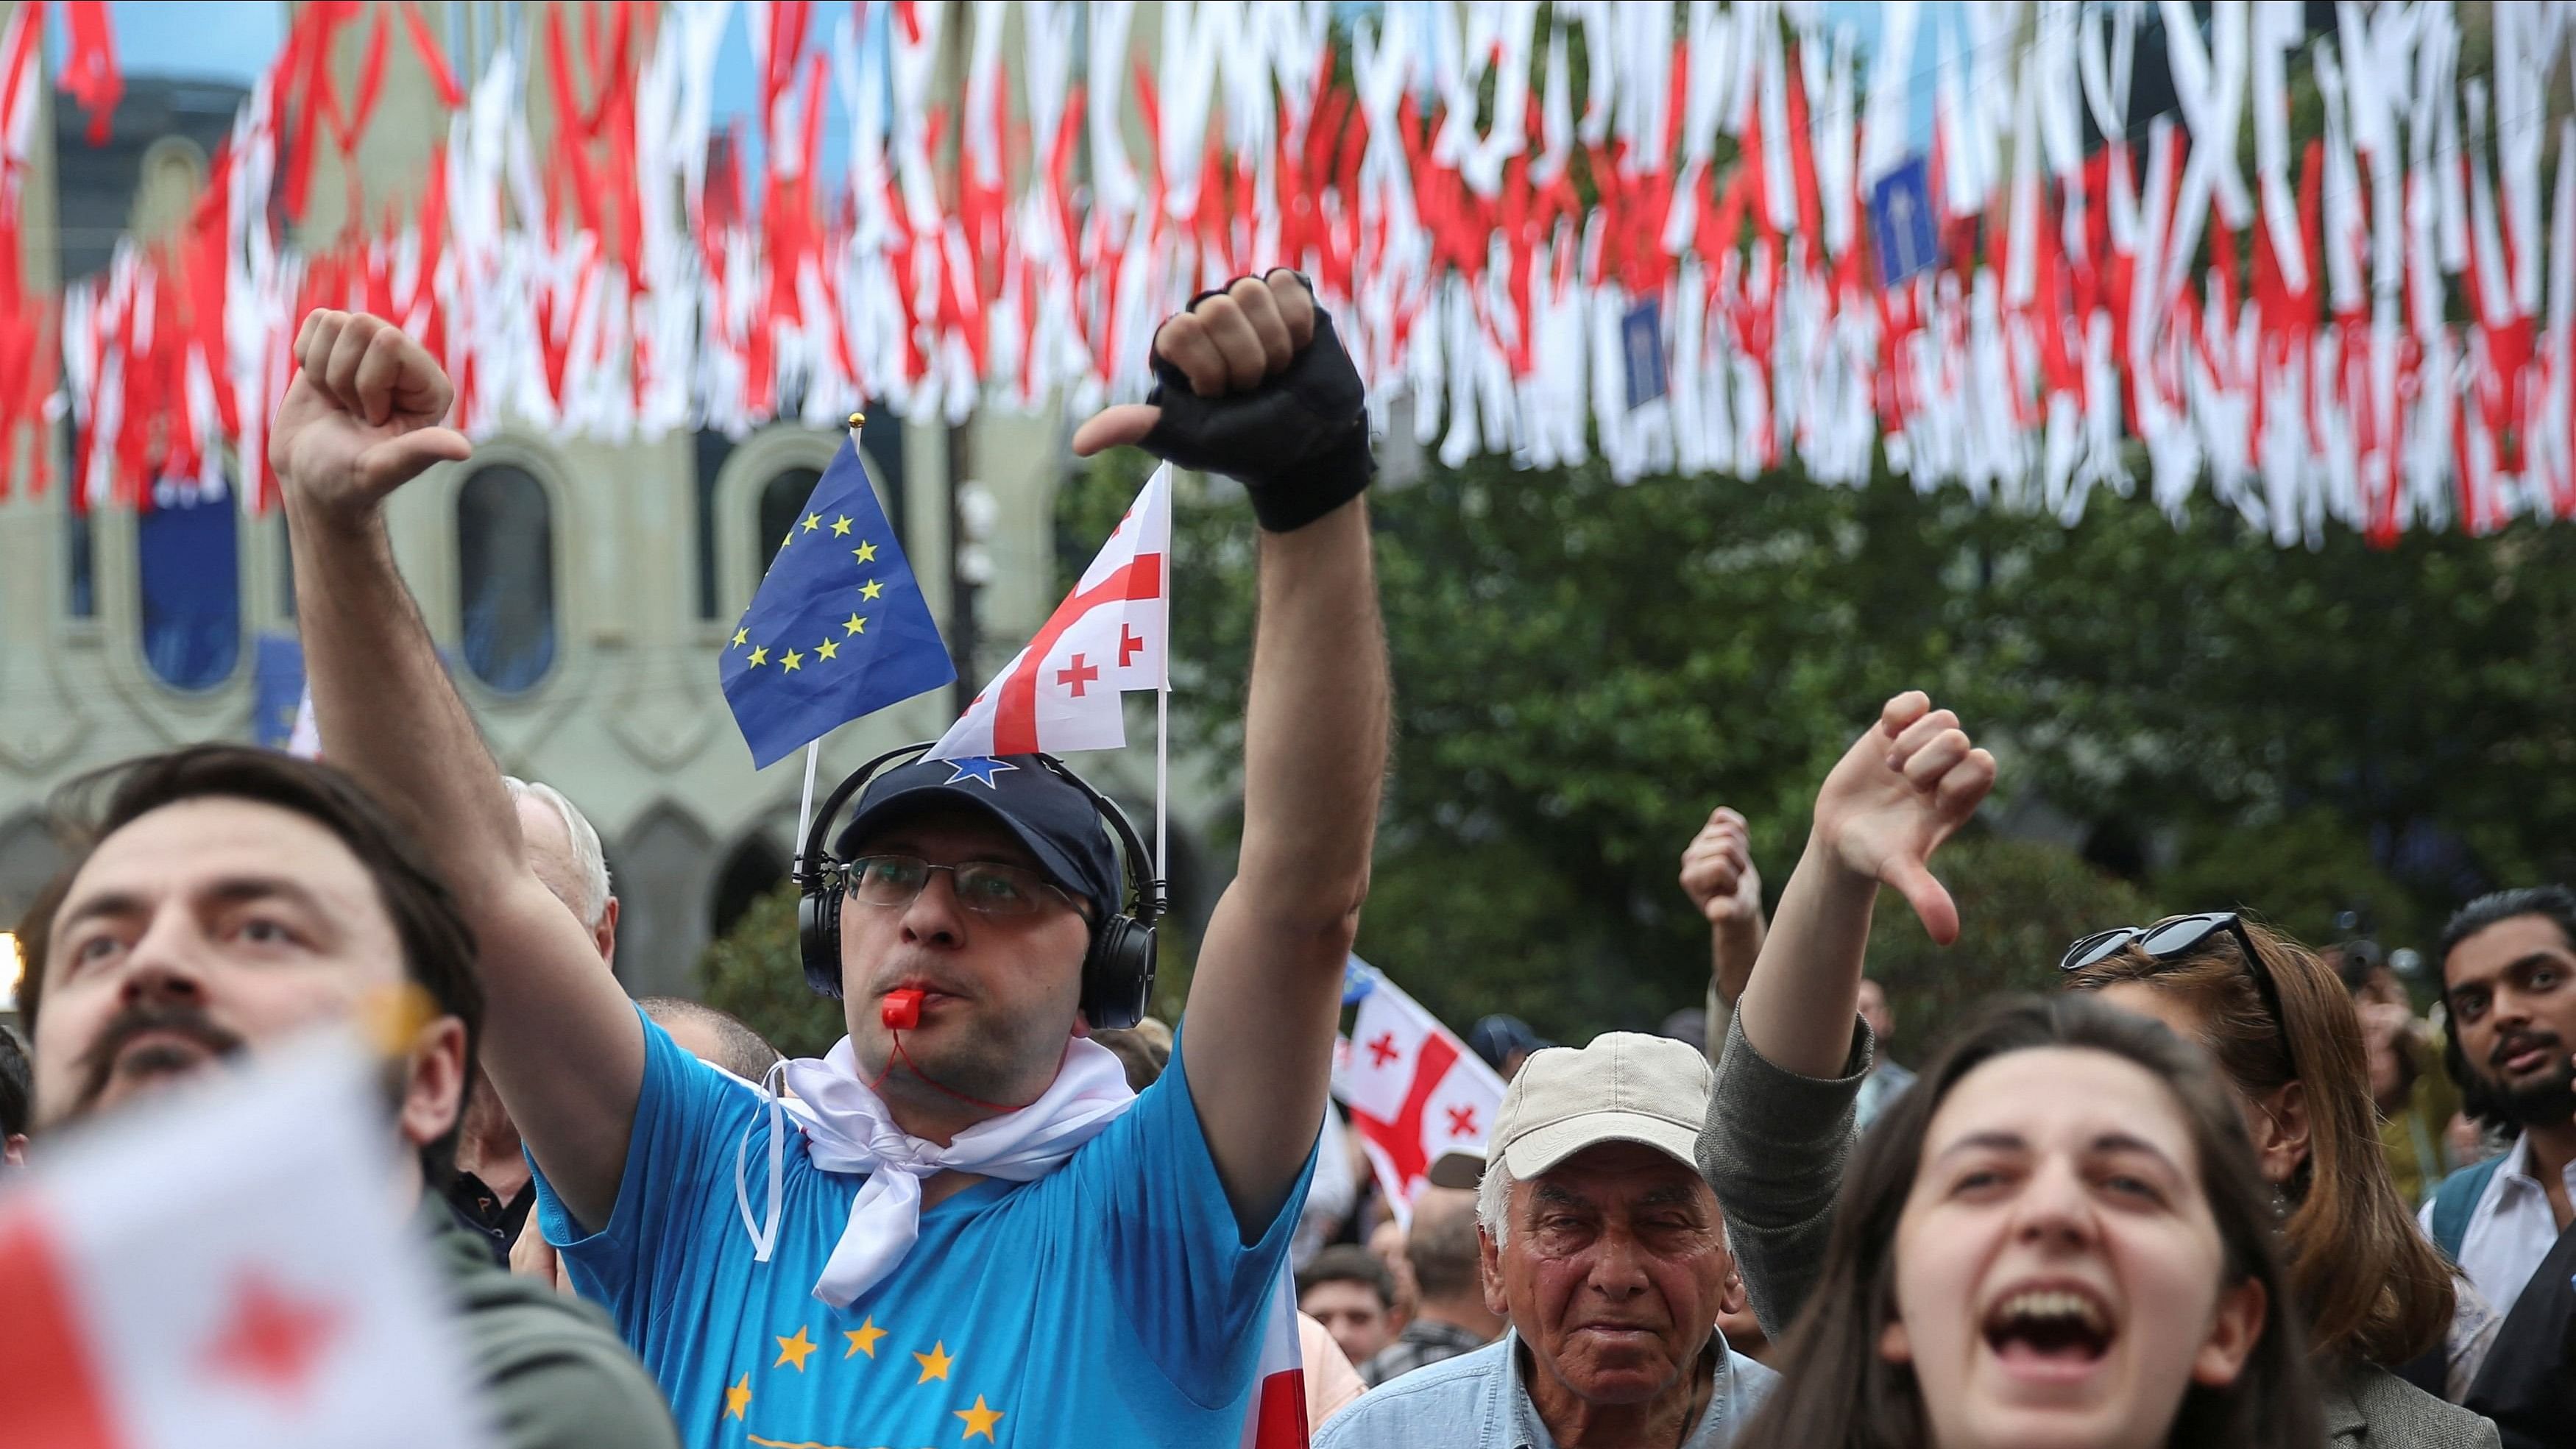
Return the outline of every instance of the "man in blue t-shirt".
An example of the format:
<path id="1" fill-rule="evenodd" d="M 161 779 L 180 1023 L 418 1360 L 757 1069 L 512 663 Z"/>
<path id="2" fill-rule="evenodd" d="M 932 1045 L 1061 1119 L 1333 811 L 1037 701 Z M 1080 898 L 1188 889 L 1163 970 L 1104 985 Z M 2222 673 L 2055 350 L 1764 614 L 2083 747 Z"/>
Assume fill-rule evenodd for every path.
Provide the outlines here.
<path id="1" fill-rule="evenodd" d="M 309 670 L 325 747 L 430 840 L 483 946 L 487 1066 L 541 1173 L 540 1221 L 578 1287 L 603 1301 L 671 1397 L 684 1435 L 695 1445 L 1231 1444 L 1242 1432 L 1264 1326 L 1321 1120 L 1342 972 L 1362 896 L 1387 738 L 1387 679 L 1363 492 L 1371 469 L 1358 377 L 1301 278 L 1280 270 L 1206 295 L 1156 333 L 1153 401 L 1107 408 L 1076 431 L 1077 454 L 1126 443 L 1246 482 L 1261 529 L 1261 591 L 1246 724 L 1241 860 L 1202 940 L 1182 1038 L 1165 1078 L 1136 1096 L 1088 1028 L 1121 1018 L 1105 969 L 1130 894 L 1088 792 L 1038 757 L 903 766 L 872 781 L 838 840 L 817 908 L 837 924 L 818 932 L 819 983 L 843 995 L 849 1036 L 825 1058 L 787 1065 L 790 1103 L 694 1061 L 626 1002 L 574 920 L 528 869 L 514 810 L 393 565 L 380 507 L 394 487 L 471 446 L 441 424 L 454 393 L 428 353 L 376 318 L 317 311 L 296 339 L 300 369 L 271 436 L 292 530 Z"/>

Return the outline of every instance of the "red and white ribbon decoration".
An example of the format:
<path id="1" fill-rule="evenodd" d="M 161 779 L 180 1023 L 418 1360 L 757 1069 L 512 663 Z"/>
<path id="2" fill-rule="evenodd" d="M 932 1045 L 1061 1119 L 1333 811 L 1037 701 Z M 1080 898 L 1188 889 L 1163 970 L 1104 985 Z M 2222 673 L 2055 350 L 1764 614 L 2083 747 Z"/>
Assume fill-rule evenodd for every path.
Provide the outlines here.
<path id="1" fill-rule="evenodd" d="M 820 427 L 858 404 L 956 421 L 980 407 L 1084 409 L 1143 391 L 1152 326 L 1200 289 L 1277 258 L 1302 268 L 1341 323 L 1385 425 L 1406 402 L 1415 436 L 1451 464 L 1490 452 L 1543 468 L 1599 461 L 1618 477 L 1799 467 L 1822 484 L 1864 482 L 1880 453 L 1913 483 L 2074 521 L 2096 493 L 2137 491 L 2177 516 L 2204 494 L 2289 545 L 2344 526 L 2378 537 L 2576 510 L 2576 171 L 2542 177 L 2547 77 L 2576 32 L 2570 3 L 2493 7 L 2495 72 L 2463 78 L 2450 3 L 2342 7 L 2331 33 L 2307 34 L 2297 4 L 2160 5 L 2178 110 L 2149 121 L 2127 111 L 2142 6 L 1887 4 L 1871 54 L 1811 3 L 1391 5 L 1340 24 L 1326 3 L 1166 6 L 1149 54 L 1127 0 L 863 0 L 826 34 L 797 0 L 620 2 L 554 14 L 459 78 L 418 7 L 306 6 L 243 110 L 196 216 L 166 243 L 133 245 L 58 300 L 28 295 L 15 265 L 45 6 L 15 9 L 0 52 L 0 444 L 67 412 L 77 499 L 146 507 L 165 479 L 270 497 L 261 427 L 282 387 L 292 320 L 313 305 L 363 306 L 401 319 L 458 378 L 462 425 L 624 440 L 706 425 L 738 434 L 789 412 Z M 352 152 L 394 62 L 421 66 L 450 118 L 419 196 L 369 212 L 322 251 L 291 246 L 278 223 L 304 214 L 320 146 Z M 1872 194 L 1915 151 L 1927 152 L 1940 264 L 1883 286 Z M 118 86 L 104 6 L 65 4 L 67 85 L 104 125 Z M 718 133 L 711 100 L 720 41 L 737 22 L 749 37 L 759 103 L 744 125 Z M 1630 407 L 1631 316 L 1650 307 L 1665 392 Z M 2287 98 L 2296 66 L 2316 79 L 2324 133 L 2294 145 Z M 44 484 L 42 447 L 0 449 L 0 483 Z M 353 37 L 361 65 L 345 96 L 326 59 Z M 541 143 L 526 122 L 531 89 L 562 119 Z M 1929 90 L 1929 138 L 1913 136 L 1914 97 Z"/>

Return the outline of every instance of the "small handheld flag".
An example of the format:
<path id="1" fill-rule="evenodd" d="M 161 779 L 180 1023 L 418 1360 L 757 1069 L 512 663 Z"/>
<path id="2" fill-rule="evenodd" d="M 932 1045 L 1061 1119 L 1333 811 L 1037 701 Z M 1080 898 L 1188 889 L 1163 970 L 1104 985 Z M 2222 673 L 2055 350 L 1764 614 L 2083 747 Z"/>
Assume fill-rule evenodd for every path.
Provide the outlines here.
<path id="1" fill-rule="evenodd" d="M 219 1081 L 186 1084 L 53 1143 L 40 1165 L 0 1193 L 0 1443 L 110 1449 L 263 1449 L 362 1444 L 375 1449 L 468 1449 L 488 1443 L 463 1342 L 429 1260 L 386 1194 L 394 1157 L 378 1096 L 377 1063 L 359 1042 L 342 1037 L 280 1048 Z"/>
<path id="2" fill-rule="evenodd" d="M 1345 981 L 1345 1001 L 1358 989 L 1358 1012 L 1351 1030 L 1349 1059 L 1333 1085 L 1399 1219 L 1409 1221 L 1410 1206 L 1440 1155 L 1456 1149 L 1482 1150 L 1505 1093 L 1504 1081 L 1444 1024 L 1382 974 L 1354 959 Z"/>
<path id="3" fill-rule="evenodd" d="M 845 722 L 954 681 L 955 668 L 852 442 L 845 439 L 780 550 L 720 657 L 722 687 L 757 766 L 765 767 Z"/>
<path id="4" fill-rule="evenodd" d="M 1169 466 L 1157 468 L 1083 576 L 1025 649 L 1016 654 L 925 757 L 948 759 L 1121 748 L 1126 743 L 1120 695 L 1126 691 L 1166 689 L 1168 566 L 1171 528 Z"/>
<path id="5" fill-rule="evenodd" d="M 320 759 L 320 746 L 309 683 L 306 677 L 300 640 L 292 634 L 264 634 L 258 637 L 252 725 L 255 744 L 306 759 Z"/>
<path id="6" fill-rule="evenodd" d="M 308 696 L 302 649 L 296 635 L 265 632 L 257 637 L 253 687 L 252 734 L 255 743 L 267 749 L 286 749 L 297 731 L 300 713 Z"/>
<path id="7" fill-rule="evenodd" d="M 1309 1449 L 1312 1427 L 1308 1421 L 1303 1356 L 1298 1334 L 1297 1297 L 1293 1266 L 1283 1259 L 1265 1314 L 1264 1338 L 1257 1365 L 1257 1377 L 1238 1449 Z"/>

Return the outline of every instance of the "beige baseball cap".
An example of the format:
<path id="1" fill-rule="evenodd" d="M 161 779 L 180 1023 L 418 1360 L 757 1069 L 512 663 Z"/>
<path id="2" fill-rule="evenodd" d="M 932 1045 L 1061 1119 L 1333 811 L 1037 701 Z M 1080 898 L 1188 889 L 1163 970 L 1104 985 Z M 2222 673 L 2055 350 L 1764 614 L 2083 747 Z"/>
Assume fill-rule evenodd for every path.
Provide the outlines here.
<path id="1" fill-rule="evenodd" d="M 1641 1033 L 1603 1033 L 1583 1048 L 1553 1047 L 1532 1054 L 1509 1085 L 1487 1151 L 1502 1159 L 1515 1179 L 1525 1180 L 1542 1175 L 1575 1153 L 1606 1142 L 1632 1142 L 1660 1150 L 1686 1166 L 1695 1167 L 1695 1146 L 1710 1103 L 1714 1072 L 1699 1049 L 1675 1039 Z"/>

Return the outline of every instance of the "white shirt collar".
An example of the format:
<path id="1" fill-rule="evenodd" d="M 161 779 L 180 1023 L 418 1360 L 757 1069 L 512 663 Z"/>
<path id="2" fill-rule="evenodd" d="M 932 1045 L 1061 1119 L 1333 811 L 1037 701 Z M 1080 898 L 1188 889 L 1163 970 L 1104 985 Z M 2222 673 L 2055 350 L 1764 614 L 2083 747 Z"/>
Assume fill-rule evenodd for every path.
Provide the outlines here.
<path id="1" fill-rule="evenodd" d="M 2513 1145 L 2499 1166 L 2497 1173 L 2508 1189 L 2523 1187 L 2539 1190 L 2545 1188 L 2537 1176 L 2532 1157 L 2529 1133 L 2517 1134 Z M 2562 1180 L 2570 1189 L 2576 1189 L 2576 1159 L 2572 1159 L 2561 1171 Z"/>

